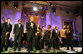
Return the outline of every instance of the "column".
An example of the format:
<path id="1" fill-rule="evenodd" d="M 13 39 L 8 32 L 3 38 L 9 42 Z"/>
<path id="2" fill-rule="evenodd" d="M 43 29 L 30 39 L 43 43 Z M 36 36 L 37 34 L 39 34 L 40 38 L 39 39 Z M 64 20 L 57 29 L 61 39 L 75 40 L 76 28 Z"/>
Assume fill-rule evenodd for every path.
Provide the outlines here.
<path id="1" fill-rule="evenodd" d="M 46 11 L 46 28 L 47 30 L 47 26 L 50 25 L 51 25 L 52 21 L 51 23 L 51 12 L 50 11 Z"/>

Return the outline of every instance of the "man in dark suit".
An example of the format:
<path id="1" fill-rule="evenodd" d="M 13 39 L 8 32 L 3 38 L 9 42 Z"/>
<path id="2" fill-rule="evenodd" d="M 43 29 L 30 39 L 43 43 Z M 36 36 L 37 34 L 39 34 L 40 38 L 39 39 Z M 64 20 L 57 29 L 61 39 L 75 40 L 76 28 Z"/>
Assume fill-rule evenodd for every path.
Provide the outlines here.
<path id="1" fill-rule="evenodd" d="M 30 20 L 30 21 L 26 23 L 27 35 L 27 45 L 28 43 L 27 47 L 28 47 L 27 51 L 30 52 L 31 50 L 31 43 L 32 45 L 32 49 L 35 49 L 35 35 L 37 28 L 36 24 L 33 22 L 33 17 L 31 15 Z"/>
<path id="2" fill-rule="evenodd" d="M 5 49 L 6 51 L 9 45 L 9 39 L 12 28 L 12 25 L 10 24 L 11 20 L 10 18 L 7 18 L 7 22 L 4 23 L 5 28 L 6 32 L 5 35 L 5 41 L 4 39 L 5 43 L 4 42 L 5 45 Z"/>
<path id="3" fill-rule="evenodd" d="M 60 35 L 60 31 L 59 31 L 57 26 L 55 26 L 55 30 L 54 28 L 52 33 L 53 45 L 54 50 L 55 49 L 59 49 L 59 41 Z"/>
<path id="4" fill-rule="evenodd" d="M 19 52 L 21 48 L 21 43 L 23 32 L 23 25 L 21 24 L 21 20 L 22 19 L 18 20 L 18 24 L 15 24 L 14 27 L 14 31 L 13 29 L 14 34 L 13 34 L 15 38 L 14 41 L 14 51 L 16 51 L 17 45 L 16 44 L 18 39 L 18 48 Z"/>
<path id="5" fill-rule="evenodd" d="M 69 50 L 69 46 L 70 46 L 72 51 L 74 51 L 73 46 L 73 37 L 72 30 L 68 24 L 66 31 L 67 39 L 67 50 Z"/>
<path id="6" fill-rule="evenodd" d="M 4 24 L 5 23 L 5 19 L 6 18 L 2 17 L 3 22 L 1 22 L 1 51 L 3 51 L 4 44 L 5 36 L 5 32 L 6 32 Z"/>
<path id="7" fill-rule="evenodd" d="M 5 19 L 6 18 L 2 17 L 1 26 L 1 36 L 2 34 L 2 30 L 4 30 L 3 27 L 4 27 Z"/>

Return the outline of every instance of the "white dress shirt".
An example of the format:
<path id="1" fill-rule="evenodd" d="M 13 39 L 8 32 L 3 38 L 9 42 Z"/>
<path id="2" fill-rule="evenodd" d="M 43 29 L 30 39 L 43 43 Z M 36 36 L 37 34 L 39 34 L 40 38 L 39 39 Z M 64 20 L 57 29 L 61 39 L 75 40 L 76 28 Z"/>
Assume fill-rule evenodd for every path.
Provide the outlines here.
<path id="1" fill-rule="evenodd" d="M 33 24 L 32 21 L 31 24 Z M 34 27 L 32 26 L 31 26 L 32 28 Z"/>
<path id="2" fill-rule="evenodd" d="M 57 32 L 59 31 L 55 30 L 57 34 Z"/>
<path id="3" fill-rule="evenodd" d="M 19 28 L 21 25 L 22 24 L 19 24 Z"/>
<path id="4" fill-rule="evenodd" d="M 8 27 L 10 23 L 8 21 Z"/>

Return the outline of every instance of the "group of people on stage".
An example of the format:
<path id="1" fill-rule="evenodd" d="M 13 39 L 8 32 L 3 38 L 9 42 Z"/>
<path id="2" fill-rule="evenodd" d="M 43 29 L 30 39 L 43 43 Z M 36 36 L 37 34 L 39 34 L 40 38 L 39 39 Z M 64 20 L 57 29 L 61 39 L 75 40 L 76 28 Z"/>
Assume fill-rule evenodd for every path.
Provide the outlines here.
<path id="1" fill-rule="evenodd" d="M 61 43 L 66 47 L 67 45 L 67 50 L 69 50 L 69 46 L 71 46 L 71 50 L 75 50 L 73 48 L 73 41 L 72 40 L 73 36 L 73 32 L 71 28 L 72 27 L 68 25 L 66 29 L 66 26 L 64 26 L 64 28 L 60 31 L 62 32 L 59 31 L 57 26 L 55 26 L 55 27 L 52 31 L 51 26 L 52 25 L 48 25 L 48 27 L 46 30 L 44 27 L 40 28 L 40 25 L 37 25 L 37 27 L 34 21 L 33 23 L 33 19 L 35 18 L 31 17 L 30 18 L 29 22 L 26 23 L 26 28 L 27 32 L 25 33 L 27 33 L 26 37 L 27 41 L 27 51 L 30 52 L 32 50 L 37 50 L 44 49 L 44 47 L 46 51 L 48 51 L 52 48 L 50 47 L 53 47 L 53 49 L 58 49 L 59 51 L 60 47 L 59 43 Z M 12 29 L 12 25 L 10 24 L 11 20 L 10 18 L 7 18 L 7 22 L 4 21 L 4 23 L 1 23 L 1 33 L 2 31 L 1 36 L 1 50 L 2 52 L 4 47 L 6 51 L 8 47 L 10 34 Z M 21 48 L 21 44 L 22 46 L 21 42 L 23 35 L 24 31 L 23 33 L 24 29 L 24 27 L 21 23 L 21 19 L 19 19 L 18 22 L 18 24 L 15 24 L 14 27 L 13 31 L 14 41 L 14 46 L 13 44 L 14 48 L 14 51 L 16 51 L 17 47 L 20 52 Z M 1 18 L 4 20 L 4 17 Z M 18 42 L 18 46 L 17 44 Z"/>

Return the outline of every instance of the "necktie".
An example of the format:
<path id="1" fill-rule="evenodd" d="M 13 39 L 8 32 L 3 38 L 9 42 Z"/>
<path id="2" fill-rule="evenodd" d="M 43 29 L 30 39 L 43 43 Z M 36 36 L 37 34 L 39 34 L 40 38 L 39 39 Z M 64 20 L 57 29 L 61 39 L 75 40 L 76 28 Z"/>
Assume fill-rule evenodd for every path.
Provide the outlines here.
<path id="1" fill-rule="evenodd" d="M 9 24 L 8 22 L 8 26 L 9 28 Z"/>

